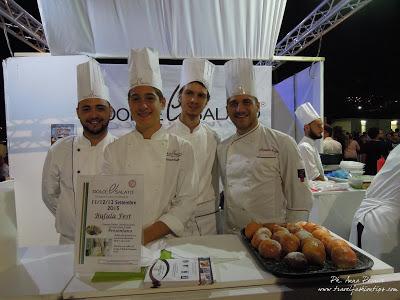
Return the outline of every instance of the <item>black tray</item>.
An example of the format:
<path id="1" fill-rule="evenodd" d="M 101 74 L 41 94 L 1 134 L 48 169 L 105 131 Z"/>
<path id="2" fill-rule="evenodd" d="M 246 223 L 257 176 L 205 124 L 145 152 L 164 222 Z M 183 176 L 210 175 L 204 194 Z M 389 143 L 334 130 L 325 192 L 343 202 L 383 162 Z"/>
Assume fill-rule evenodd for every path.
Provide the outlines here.
<path id="1" fill-rule="evenodd" d="M 373 260 L 353 248 L 351 249 L 356 253 L 357 257 L 357 263 L 354 268 L 346 269 L 340 269 L 333 265 L 331 260 L 327 259 L 323 267 L 319 266 L 309 265 L 306 269 L 301 271 L 295 270 L 290 269 L 284 262 L 271 259 L 267 259 L 262 257 L 257 250 L 251 245 L 251 241 L 246 237 L 244 233 L 244 228 L 241 231 L 241 236 L 245 244 L 256 260 L 264 270 L 273 274 L 279 277 L 294 278 L 317 277 L 328 277 L 334 275 L 338 275 L 355 273 L 359 273 L 369 269 L 373 266 L 374 263 Z"/>

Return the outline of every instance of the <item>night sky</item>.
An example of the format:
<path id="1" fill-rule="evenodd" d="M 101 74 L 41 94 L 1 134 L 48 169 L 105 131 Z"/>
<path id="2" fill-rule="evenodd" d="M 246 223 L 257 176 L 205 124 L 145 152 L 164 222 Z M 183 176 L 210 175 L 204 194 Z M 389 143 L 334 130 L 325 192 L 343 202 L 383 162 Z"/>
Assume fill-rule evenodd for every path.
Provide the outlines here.
<path id="1" fill-rule="evenodd" d="M 325 91 L 325 113 L 330 123 L 336 118 L 351 117 L 400 119 L 400 95 L 399 91 L 400 83 L 400 60 L 400 51 L 397 45 L 400 29 L 400 0 L 374 0 L 373 1 L 322 37 L 320 53 L 318 55 L 318 41 L 296 55 L 301 56 L 320 56 L 325 57 L 324 87 Z M 306 17 L 322 1 L 312 0 L 288 0 L 278 41 Z M 282 65 L 273 72 L 273 82 L 277 83 L 310 65 L 310 64 L 289 62 Z M 36 1 L 16 1 L 24 8 L 40 21 L 40 17 Z M 9 35 L 11 46 L 13 52 L 33 52 L 33 49 Z M 1 68 L 0 83 L 0 109 L 0 127 L 5 127 L 3 81 Z M 1 60 L 10 56 L 4 36 L 1 32 L 0 37 L 1 49 Z M 5 140 L 4 130 L 1 130 L 0 140 Z M 356 107 L 362 106 L 361 111 Z"/>
<path id="2" fill-rule="evenodd" d="M 319 56 L 325 57 L 324 87 L 325 91 L 324 98 L 325 115 L 330 119 L 346 117 L 379 118 L 400 119 L 400 94 L 399 90 L 400 50 L 396 45 L 400 30 L 400 0 L 374 0 L 322 37 L 322 42 Z M 317 6 L 320 1 L 304 1 L 288 0 L 278 41 L 299 23 Z M 286 63 L 274 71 L 274 82 L 278 82 L 297 71 L 306 67 L 304 63 L 295 65 Z M 296 55 L 300 56 L 317 56 L 318 52 L 318 41 Z M 346 101 L 346 97 L 361 98 L 357 103 Z M 362 106 L 363 110 L 358 110 L 357 106 Z"/>

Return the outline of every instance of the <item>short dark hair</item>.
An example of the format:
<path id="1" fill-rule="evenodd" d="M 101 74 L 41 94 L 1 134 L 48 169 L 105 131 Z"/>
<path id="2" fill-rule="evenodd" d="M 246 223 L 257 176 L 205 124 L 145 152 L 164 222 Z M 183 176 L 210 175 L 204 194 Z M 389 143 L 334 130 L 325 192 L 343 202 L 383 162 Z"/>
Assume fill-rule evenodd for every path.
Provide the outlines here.
<path id="1" fill-rule="evenodd" d="M 327 124 L 324 124 L 324 129 L 329 135 L 331 138 L 333 130 L 331 126 Z"/>
<path id="2" fill-rule="evenodd" d="M 368 135 L 371 139 L 375 139 L 379 134 L 379 128 L 375 127 L 370 127 L 372 128 L 369 128 L 367 133 Z"/>
<path id="3" fill-rule="evenodd" d="M 159 89 L 152 86 L 149 86 L 153 88 L 156 94 L 159 98 L 165 98 L 162 93 Z M 129 101 L 130 93 L 130 92 L 132 89 L 133 88 L 129 89 L 128 94 L 128 99 Z"/>
<path id="4" fill-rule="evenodd" d="M 202 82 L 198 81 L 194 81 L 189 83 L 197 83 L 199 84 L 203 87 L 207 89 L 207 101 L 211 100 L 210 99 L 210 94 L 207 88 Z M 187 85 L 186 83 L 186 85 L 181 87 L 178 93 L 178 98 L 180 98 L 182 94 L 184 89 Z"/>

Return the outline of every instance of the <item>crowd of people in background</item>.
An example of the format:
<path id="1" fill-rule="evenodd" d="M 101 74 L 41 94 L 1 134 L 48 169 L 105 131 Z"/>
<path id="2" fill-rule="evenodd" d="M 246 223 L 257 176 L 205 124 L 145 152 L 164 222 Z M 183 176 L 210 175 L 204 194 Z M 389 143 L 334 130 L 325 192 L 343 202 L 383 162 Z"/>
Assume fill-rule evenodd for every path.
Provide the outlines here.
<path id="1" fill-rule="evenodd" d="M 341 126 L 334 126 L 334 127 L 325 124 L 324 129 L 327 133 L 324 137 L 323 149 L 325 154 L 342 154 L 344 160 L 356 161 L 365 163 L 365 175 L 376 175 L 377 171 L 377 161 L 380 159 L 386 159 L 391 150 L 397 146 L 400 142 L 399 131 L 399 127 L 393 131 L 391 130 L 385 133 L 384 130 L 374 127 L 369 128 L 367 131 L 362 133 L 356 132 L 351 133 L 345 132 Z M 342 151 L 336 153 L 329 152 L 329 146 L 333 144 L 333 141 L 340 143 Z"/>

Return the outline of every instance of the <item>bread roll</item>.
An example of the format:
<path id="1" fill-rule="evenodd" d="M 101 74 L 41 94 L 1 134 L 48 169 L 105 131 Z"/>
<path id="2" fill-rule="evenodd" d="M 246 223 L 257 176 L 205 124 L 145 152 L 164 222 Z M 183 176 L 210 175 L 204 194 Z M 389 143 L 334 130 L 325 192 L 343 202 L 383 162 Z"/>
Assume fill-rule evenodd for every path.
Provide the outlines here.
<path id="1" fill-rule="evenodd" d="M 317 229 L 313 231 L 312 234 L 314 237 L 322 241 L 323 237 L 330 236 L 330 232 L 327 230 L 321 229 Z"/>
<path id="2" fill-rule="evenodd" d="M 308 238 L 304 240 L 303 241 L 302 252 L 306 257 L 308 262 L 311 264 L 322 266 L 324 265 L 326 259 L 326 255 L 325 250 L 323 243 L 319 240 L 314 238 Z"/>
<path id="3" fill-rule="evenodd" d="M 287 228 L 284 227 L 279 224 L 273 223 L 266 223 L 262 225 L 265 227 L 266 227 L 273 233 L 277 231 L 282 230 L 289 232 L 287 229 Z"/>
<path id="4" fill-rule="evenodd" d="M 303 270 L 307 268 L 308 264 L 307 260 L 304 254 L 300 252 L 290 252 L 284 257 L 283 262 L 287 264 L 288 265 L 290 269 L 299 270 Z"/>
<path id="5" fill-rule="evenodd" d="M 266 227 L 262 227 L 260 228 L 256 231 L 254 235 L 256 234 L 263 233 L 267 234 L 269 238 L 272 236 L 272 232 L 267 228 Z"/>
<path id="6" fill-rule="evenodd" d="M 294 234 L 290 233 L 283 235 L 282 236 L 279 242 L 280 242 L 282 249 L 283 253 L 288 253 L 297 251 L 300 247 L 300 241 Z"/>
<path id="7" fill-rule="evenodd" d="M 335 245 L 331 250 L 331 257 L 333 264 L 339 268 L 344 269 L 354 268 L 356 266 L 357 262 L 357 258 L 356 254 L 349 246 L 343 245 Z"/>
<path id="8" fill-rule="evenodd" d="M 340 245 L 350 247 L 346 241 L 342 239 L 333 237 L 330 241 L 329 241 L 327 245 L 326 250 L 329 255 L 331 255 L 331 252 L 333 248 Z"/>
<path id="9" fill-rule="evenodd" d="M 307 221 L 299 221 L 295 223 L 297 225 L 303 228 L 304 225 L 307 224 Z"/>
<path id="10" fill-rule="evenodd" d="M 300 225 L 293 223 L 287 223 L 286 227 L 289 231 L 291 233 L 295 233 L 303 229 Z"/>
<path id="11" fill-rule="evenodd" d="M 301 230 L 295 233 L 296 237 L 298 237 L 300 241 L 301 241 L 307 238 L 312 237 L 314 236 L 309 232 L 304 230 Z"/>
<path id="12" fill-rule="evenodd" d="M 263 240 L 259 245 L 258 250 L 261 256 L 265 258 L 269 258 L 277 260 L 280 260 L 281 254 L 282 249 L 280 244 L 276 241 L 271 239 L 266 239 L 268 240 Z"/>
<path id="13" fill-rule="evenodd" d="M 263 232 L 259 233 L 255 233 L 253 236 L 252 241 L 251 239 L 251 244 L 254 248 L 258 249 L 258 247 L 261 241 L 270 238 L 267 233 Z"/>
<path id="14" fill-rule="evenodd" d="M 322 230 L 327 232 L 330 233 L 330 231 L 325 227 L 321 225 L 317 225 L 314 230 L 314 231 L 317 230 Z"/>
<path id="15" fill-rule="evenodd" d="M 302 226 L 304 230 L 309 231 L 307 232 L 312 232 L 316 229 L 318 225 L 312 222 L 308 222 Z"/>
<path id="16" fill-rule="evenodd" d="M 334 237 L 330 235 L 325 235 L 327 236 L 324 236 L 320 239 L 321 241 L 324 245 L 327 255 L 330 255 L 328 250 L 328 246 L 330 242 L 334 239 L 335 239 Z"/>
<path id="17" fill-rule="evenodd" d="M 257 230 L 262 227 L 262 225 L 255 222 L 250 222 L 245 228 L 245 236 L 249 239 L 250 239 L 251 241 L 252 237 Z"/>
<path id="18" fill-rule="evenodd" d="M 275 232 L 274 232 L 271 237 L 271 239 L 278 241 L 280 244 L 281 242 L 281 240 L 283 236 L 291 234 L 287 231 L 279 230 Z"/>

